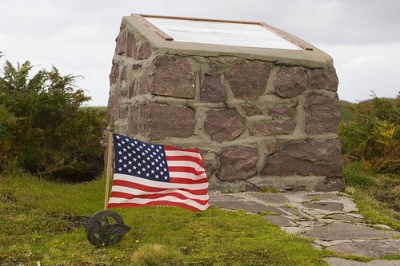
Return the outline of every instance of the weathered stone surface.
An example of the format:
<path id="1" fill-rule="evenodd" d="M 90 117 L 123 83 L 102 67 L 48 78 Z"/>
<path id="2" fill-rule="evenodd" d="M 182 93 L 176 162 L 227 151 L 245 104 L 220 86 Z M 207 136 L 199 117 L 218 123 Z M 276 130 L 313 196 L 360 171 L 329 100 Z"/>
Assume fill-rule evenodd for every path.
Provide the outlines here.
<path id="1" fill-rule="evenodd" d="M 135 60 L 136 56 L 136 41 L 134 36 L 133 33 L 129 32 L 128 31 L 127 38 L 126 53 L 127 57 L 134 58 Z"/>
<path id="2" fill-rule="evenodd" d="M 111 70 L 109 77 L 110 82 L 110 86 L 116 83 L 119 73 L 119 65 L 117 64 L 113 64 Z"/>
<path id="3" fill-rule="evenodd" d="M 277 105 L 279 106 L 275 106 L 268 109 L 268 114 L 273 117 L 289 117 L 291 118 L 295 116 L 297 112 L 296 107 L 288 105 Z"/>
<path id="4" fill-rule="evenodd" d="M 254 136 L 258 136 L 262 135 L 266 136 L 273 135 L 284 135 L 291 134 L 294 130 L 296 126 L 296 121 L 291 120 L 291 121 L 276 122 L 264 123 L 258 123 L 254 125 L 250 129 L 250 134 Z"/>
<path id="5" fill-rule="evenodd" d="M 127 70 L 126 72 L 127 66 L 123 66 L 121 71 L 120 78 L 121 81 L 126 81 L 127 79 Z"/>
<path id="6" fill-rule="evenodd" d="M 220 157 L 220 161 L 221 165 L 219 178 L 224 181 L 245 180 L 253 176 L 257 173 L 257 169 L 256 165 L 259 158 L 258 151 L 257 149 L 245 146 L 238 146 L 233 148 L 222 153 Z"/>
<path id="7" fill-rule="evenodd" d="M 228 201 L 224 201 L 222 202 L 218 202 L 218 206 L 224 208 L 228 209 L 241 210 L 251 213 L 257 213 L 269 211 L 272 207 L 266 206 L 262 204 L 254 202 L 240 202 L 232 201 L 234 202 Z"/>
<path id="8" fill-rule="evenodd" d="M 267 202 L 272 205 L 278 205 L 282 206 L 288 204 L 289 202 L 288 198 L 283 194 L 274 193 L 256 192 L 248 192 L 249 195 L 257 199 Z M 285 214 L 283 213 L 276 213 L 275 211 L 275 214 Z"/>
<path id="9" fill-rule="evenodd" d="M 312 95 L 307 97 L 305 106 L 306 112 L 306 133 L 310 134 L 335 133 L 337 133 L 340 120 L 339 102 L 338 98 L 331 98 L 326 96 L 316 95 Z"/>
<path id="10" fill-rule="evenodd" d="M 152 51 L 151 46 L 148 42 L 146 42 L 142 44 L 139 50 L 139 54 L 138 56 L 139 60 L 142 60 L 147 59 L 152 55 Z"/>
<path id="11" fill-rule="evenodd" d="M 139 107 L 133 106 L 130 107 L 129 120 L 129 126 L 128 128 L 130 135 L 134 136 L 135 135 L 139 134 Z"/>
<path id="12" fill-rule="evenodd" d="M 191 69 L 188 59 L 180 57 L 163 55 L 157 58 L 154 63 L 154 72 L 149 74 L 154 75 L 154 79 L 150 87 L 152 94 L 175 97 L 178 98 L 188 98 L 186 99 L 194 98 L 194 90 L 195 86 L 194 81 L 194 75 Z"/>
<path id="13" fill-rule="evenodd" d="M 119 55 L 125 54 L 126 52 L 126 31 L 125 29 L 121 29 L 118 36 L 117 36 L 116 40 L 116 44 L 115 53 Z"/>
<path id="14" fill-rule="evenodd" d="M 138 87 L 138 94 L 141 95 L 151 93 L 151 91 L 150 89 L 154 80 L 154 75 L 153 75 L 155 67 L 152 65 L 153 66 L 149 66 L 139 78 Z"/>
<path id="15" fill-rule="evenodd" d="M 252 100 L 256 100 L 260 96 L 264 94 L 269 76 L 271 71 L 271 64 L 255 61 L 251 62 L 245 62 L 235 66 L 229 72 L 224 75 L 228 81 L 234 95 L 236 99 Z"/>
<path id="16" fill-rule="evenodd" d="M 129 91 L 129 98 L 131 98 L 135 96 L 136 94 L 136 88 L 135 84 L 136 84 L 135 80 L 132 80 L 130 84 L 128 89 Z"/>
<path id="17" fill-rule="evenodd" d="M 110 94 L 109 96 L 107 110 L 108 118 L 110 118 L 110 116 L 113 116 L 115 120 L 118 110 L 118 94 L 116 93 L 113 94 Z"/>
<path id="18" fill-rule="evenodd" d="M 277 73 L 274 81 L 275 91 L 278 96 L 285 98 L 291 98 L 299 95 L 305 90 L 308 85 L 308 78 L 307 74 L 303 68 L 299 67 L 282 67 Z"/>
<path id="19" fill-rule="evenodd" d="M 139 133 L 151 139 L 163 139 L 169 137 L 185 138 L 194 135 L 196 122 L 195 114 L 194 110 L 186 107 L 174 107 L 164 104 L 151 102 L 141 107 L 140 114 Z"/>
<path id="20" fill-rule="evenodd" d="M 268 155 L 272 154 L 279 150 L 280 145 L 278 141 L 272 141 L 274 142 L 266 143 L 264 152 L 267 156 Z"/>
<path id="21" fill-rule="evenodd" d="M 328 69 L 317 69 L 313 70 L 310 72 L 311 84 L 311 88 L 314 90 L 322 90 L 333 91 L 337 91 L 339 81 L 336 72 L 335 68 L 330 68 Z"/>
<path id="22" fill-rule="evenodd" d="M 328 178 L 324 181 L 319 183 L 315 186 L 313 190 L 316 191 L 322 192 L 339 191 L 344 191 L 345 187 L 344 177 L 331 177 L 329 178 Z"/>
<path id="23" fill-rule="evenodd" d="M 118 108 L 118 118 L 121 119 L 126 119 L 128 117 L 129 113 L 128 114 L 129 109 L 128 106 L 124 105 L 119 105 Z"/>
<path id="24" fill-rule="evenodd" d="M 224 101 L 226 98 L 226 90 L 220 79 L 220 75 L 204 75 L 204 80 L 202 84 L 201 95 L 201 100 L 207 102 L 215 102 Z"/>
<path id="25" fill-rule="evenodd" d="M 344 207 L 344 205 L 343 203 L 333 202 L 326 202 L 319 201 L 315 202 L 308 202 L 303 204 L 305 207 L 315 209 L 315 208 L 318 209 L 329 211 L 343 211 Z"/>
<path id="26" fill-rule="evenodd" d="M 211 110 L 207 112 L 207 117 L 204 123 L 204 129 L 206 133 L 210 135 L 212 140 L 220 143 L 224 141 L 229 141 L 234 139 L 241 135 L 245 129 L 245 123 L 243 117 L 239 113 L 234 110 Z"/>
<path id="27" fill-rule="evenodd" d="M 264 175 L 275 175 L 279 176 L 300 175 L 304 176 L 309 175 L 331 176 L 338 177 L 342 176 L 342 159 L 341 146 L 338 139 L 331 139 L 321 142 L 311 140 L 300 143 L 295 143 L 287 145 L 280 150 L 268 157 L 266 165 L 262 173 Z"/>
<path id="28" fill-rule="evenodd" d="M 373 257 L 377 258 L 386 255 L 395 254 L 399 254 L 400 246 L 400 240 L 396 239 L 392 239 L 388 240 L 383 240 L 365 241 L 345 243 L 341 243 L 334 246 L 328 247 L 328 249 L 341 254 L 354 254 L 361 255 L 367 257 Z M 388 264 L 383 264 L 382 260 L 378 265 L 400 265 L 399 261 Z"/>
<path id="29" fill-rule="evenodd" d="M 128 84 L 124 84 L 126 85 L 120 90 L 120 97 L 123 98 L 128 98 L 129 96 L 129 88 Z"/>
<path id="30" fill-rule="evenodd" d="M 316 227 L 302 235 L 309 237 L 332 241 L 332 240 L 351 239 L 361 239 L 365 240 L 378 239 L 383 239 L 400 234 L 397 232 L 381 230 L 373 229 L 373 228 L 361 225 L 356 225 L 348 223 L 334 223 L 324 226 Z"/>
<path id="31" fill-rule="evenodd" d="M 261 113 L 261 109 L 259 107 L 255 106 L 242 106 L 242 110 L 245 112 L 246 116 L 251 116 L 260 115 Z"/>
<path id="32" fill-rule="evenodd" d="M 267 216 L 262 216 L 263 218 L 276 225 L 282 227 L 293 227 L 297 225 L 291 221 L 292 220 L 286 218 L 282 216 L 272 215 L 265 215 Z"/>

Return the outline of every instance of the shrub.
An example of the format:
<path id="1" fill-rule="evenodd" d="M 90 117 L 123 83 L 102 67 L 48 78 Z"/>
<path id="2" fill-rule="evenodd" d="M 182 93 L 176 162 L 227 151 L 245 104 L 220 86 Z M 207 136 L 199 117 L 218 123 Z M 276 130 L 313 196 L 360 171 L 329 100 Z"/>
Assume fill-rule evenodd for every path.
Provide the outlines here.
<path id="1" fill-rule="evenodd" d="M 6 60 L 0 80 L 0 135 L 2 142 L 0 155 L 7 160 L 0 162 L 4 170 L 12 162 L 16 162 L 17 166 L 33 174 L 54 179 L 60 179 L 73 182 L 91 180 L 98 176 L 103 169 L 103 155 L 104 149 L 100 142 L 105 121 L 105 113 L 90 108 L 86 109 L 80 109 L 81 104 L 91 99 L 83 91 L 74 85 L 78 77 L 70 75 L 63 76 L 59 73 L 58 69 L 54 67 L 49 71 L 42 69 L 30 78 L 30 73 L 33 67 L 29 61 L 15 67 Z"/>
<path id="2" fill-rule="evenodd" d="M 367 168 L 381 172 L 396 173 L 400 172 L 400 136 L 400 95 L 394 100 L 385 99 L 379 98 L 374 95 L 373 100 L 362 102 L 350 107 L 356 116 L 352 120 L 340 123 L 339 136 L 342 143 L 342 150 L 345 156 L 345 159 L 351 161 L 360 160 Z"/>

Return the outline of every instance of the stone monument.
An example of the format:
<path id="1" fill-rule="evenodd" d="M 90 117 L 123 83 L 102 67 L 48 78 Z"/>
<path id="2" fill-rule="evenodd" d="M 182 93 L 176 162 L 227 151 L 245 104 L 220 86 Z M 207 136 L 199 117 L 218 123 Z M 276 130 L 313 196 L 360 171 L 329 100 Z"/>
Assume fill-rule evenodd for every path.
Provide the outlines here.
<path id="1" fill-rule="evenodd" d="M 107 113 L 115 119 L 116 132 L 145 141 L 185 148 L 192 147 L 198 148 L 203 156 L 211 189 L 226 191 L 262 190 L 269 187 L 287 191 L 340 191 L 344 189 L 341 147 L 337 132 L 340 118 L 337 90 L 338 78 L 330 56 L 307 42 L 271 26 L 261 23 L 150 16 L 133 14 L 123 17 L 116 44 L 110 77 L 110 92 Z"/>

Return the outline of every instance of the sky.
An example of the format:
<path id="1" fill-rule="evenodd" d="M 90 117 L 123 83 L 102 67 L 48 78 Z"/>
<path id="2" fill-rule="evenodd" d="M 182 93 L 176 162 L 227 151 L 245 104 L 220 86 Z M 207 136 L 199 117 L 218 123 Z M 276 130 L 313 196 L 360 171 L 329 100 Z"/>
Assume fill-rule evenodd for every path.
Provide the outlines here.
<path id="1" fill-rule="evenodd" d="M 34 73 L 43 68 L 49 70 L 54 66 L 58 69 L 61 75 L 71 75 L 80 76 L 75 85 L 85 90 L 85 94 L 93 98 L 85 105 L 94 106 L 107 106 L 109 91 L 109 78 L 115 46 L 115 39 L 118 35 L 122 17 L 137 14 L 158 15 L 263 22 L 276 27 L 308 42 L 330 55 L 333 59 L 339 79 L 338 95 L 341 100 L 356 102 L 371 98 L 373 94 L 379 97 L 396 97 L 400 89 L 397 84 L 400 74 L 400 0 L 377 1 L 373 0 L 205 0 L 198 1 L 186 0 L 69 0 L 0 0 L 0 50 L 4 55 L 0 60 L 0 71 L 6 59 L 14 64 L 30 61 L 35 66 Z"/>

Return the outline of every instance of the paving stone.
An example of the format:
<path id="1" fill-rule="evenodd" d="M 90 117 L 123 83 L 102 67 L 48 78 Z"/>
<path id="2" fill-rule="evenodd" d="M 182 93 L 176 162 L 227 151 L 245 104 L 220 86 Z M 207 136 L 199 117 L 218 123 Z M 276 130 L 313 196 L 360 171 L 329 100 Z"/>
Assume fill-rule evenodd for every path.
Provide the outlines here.
<path id="1" fill-rule="evenodd" d="M 291 221 L 291 220 L 281 216 L 271 215 L 265 215 L 267 216 L 263 216 L 263 218 L 271 222 L 272 223 L 281 227 L 292 227 L 297 225 Z"/>
<path id="2" fill-rule="evenodd" d="M 333 202 L 323 202 L 317 201 L 319 202 L 312 202 L 304 203 L 303 205 L 308 208 L 313 208 L 329 211 L 343 211 L 344 207 L 344 205 L 343 203 Z"/>
<path id="3" fill-rule="evenodd" d="M 352 222 L 362 222 L 362 219 L 355 217 L 347 215 L 341 214 L 334 214 L 330 216 L 332 217 L 331 218 L 335 220 L 338 220 Z"/>
<path id="4" fill-rule="evenodd" d="M 283 195 L 281 194 L 268 193 L 256 192 L 248 192 L 249 195 L 255 198 L 263 201 L 270 205 L 284 205 L 289 203 L 289 199 Z"/>
<path id="5" fill-rule="evenodd" d="M 377 230 L 366 226 L 360 225 L 356 225 L 348 223 L 333 223 L 326 226 L 316 227 L 304 234 L 304 236 L 309 237 L 325 240 L 353 239 L 362 239 L 366 240 L 390 238 L 400 233 L 392 231 Z"/>
<path id="6" fill-rule="evenodd" d="M 330 264 L 328 265 L 335 266 L 400 266 L 400 261 L 394 260 L 376 260 L 365 263 L 337 258 L 327 258 L 324 260 Z"/>
<path id="7" fill-rule="evenodd" d="M 309 194 L 303 198 L 311 200 L 315 199 L 320 200 L 328 200 L 338 197 L 338 196 L 335 192 L 335 194 L 330 193 L 326 193 L 322 194 L 323 193 L 320 193 L 316 194 Z"/>
<path id="8" fill-rule="evenodd" d="M 291 213 L 301 219 L 307 219 L 314 218 L 302 212 L 297 209 L 288 207 L 283 207 L 284 210 Z"/>
<path id="9" fill-rule="evenodd" d="M 381 256 L 392 254 L 398 254 L 400 250 L 400 240 L 379 240 L 356 242 L 347 243 L 343 243 L 333 246 L 332 246 L 327 249 L 343 254 L 355 254 L 368 257 L 377 258 Z"/>
<path id="10" fill-rule="evenodd" d="M 236 197 L 232 195 L 216 194 L 218 195 L 210 195 L 210 199 L 209 201 L 211 205 L 215 205 L 212 203 L 216 203 L 222 201 L 235 201 L 239 202 L 243 201 L 243 199 L 239 197 Z"/>
<path id="11" fill-rule="evenodd" d="M 218 206 L 224 208 L 238 210 L 243 210 L 246 212 L 255 213 L 266 212 L 271 210 L 271 207 L 267 206 L 263 204 L 252 202 L 247 202 L 229 201 L 220 201 L 214 203 L 217 204 L 213 206 Z"/>

